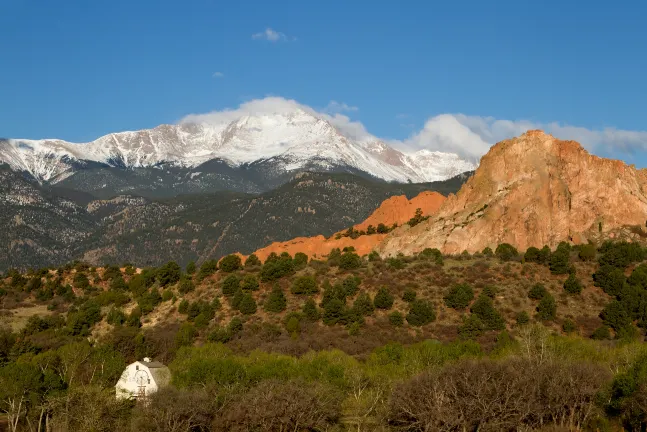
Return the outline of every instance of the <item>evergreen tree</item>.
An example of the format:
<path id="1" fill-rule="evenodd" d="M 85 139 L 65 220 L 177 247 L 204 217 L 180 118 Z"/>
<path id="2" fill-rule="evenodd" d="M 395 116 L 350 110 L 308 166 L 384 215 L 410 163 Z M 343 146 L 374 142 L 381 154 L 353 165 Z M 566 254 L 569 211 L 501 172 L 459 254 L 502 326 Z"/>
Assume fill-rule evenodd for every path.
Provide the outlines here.
<path id="1" fill-rule="evenodd" d="M 463 339 L 474 339 L 481 335 L 485 329 L 485 326 L 478 316 L 474 315 L 470 315 L 463 318 L 463 322 L 459 328 L 458 332 L 460 337 Z"/>
<path id="2" fill-rule="evenodd" d="M 482 294 L 474 303 L 470 309 L 473 315 L 476 315 L 484 325 L 484 329 L 489 330 L 501 330 L 505 329 L 505 321 L 501 315 L 495 309 L 491 298 Z"/>
<path id="3" fill-rule="evenodd" d="M 299 252 L 297 252 L 294 257 L 293 261 L 296 269 L 302 269 L 306 267 L 308 263 L 308 257 L 305 253 Z"/>
<path id="4" fill-rule="evenodd" d="M 574 274 L 570 274 L 568 278 L 566 280 L 563 286 L 565 291 L 570 294 L 579 294 L 581 293 L 583 288 L 581 283 Z"/>
<path id="5" fill-rule="evenodd" d="M 196 265 L 194 261 L 190 261 L 186 266 L 185 272 L 187 273 L 185 274 L 191 275 L 195 274 L 196 270 Z"/>
<path id="6" fill-rule="evenodd" d="M 305 275 L 297 278 L 293 283 L 291 289 L 292 294 L 299 295 L 312 295 L 318 293 L 317 283 L 314 276 Z"/>
<path id="7" fill-rule="evenodd" d="M 258 280 L 254 275 L 250 274 L 247 274 L 243 279 L 241 284 L 241 288 L 245 291 L 257 291 L 259 288 L 259 284 Z"/>
<path id="8" fill-rule="evenodd" d="M 392 326 L 397 327 L 401 327 L 404 323 L 404 317 L 402 313 L 398 311 L 395 311 L 390 314 L 389 315 L 389 321 Z"/>
<path id="9" fill-rule="evenodd" d="M 231 254 L 226 256 L 221 259 L 218 265 L 219 269 L 224 272 L 229 273 L 233 272 L 242 268 L 242 264 L 240 256 L 233 254 Z"/>
<path id="10" fill-rule="evenodd" d="M 178 282 L 180 278 L 181 274 L 181 268 L 175 261 L 170 261 L 158 269 L 157 274 L 157 279 L 161 287 L 164 287 L 168 285 L 172 285 Z"/>
<path id="11" fill-rule="evenodd" d="M 283 312 L 286 308 L 287 304 L 287 300 L 280 286 L 277 283 L 273 288 L 265 303 L 264 309 L 269 312 L 278 313 Z"/>
<path id="12" fill-rule="evenodd" d="M 416 291 L 412 289 L 407 289 L 403 294 L 402 298 L 405 302 L 410 303 L 416 300 Z"/>
<path id="13" fill-rule="evenodd" d="M 436 318 L 436 316 L 433 305 L 426 301 L 422 300 L 417 300 L 413 302 L 412 301 L 409 312 L 406 317 L 408 323 L 413 326 L 423 326 L 434 321 Z"/>
<path id="14" fill-rule="evenodd" d="M 238 306 L 238 310 L 245 315 L 252 315 L 256 313 L 257 309 L 257 305 L 253 297 L 249 293 L 243 294 L 243 296 Z"/>
<path id="15" fill-rule="evenodd" d="M 339 262 L 339 267 L 342 269 L 349 270 L 353 269 L 360 268 L 362 264 L 362 261 L 358 254 L 351 252 L 346 252 L 341 255 Z"/>
<path id="16" fill-rule="evenodd" d="M 333 299 L 326 303 L 324 309 L 323 318 L 323 322 L 327 325 L 333 325 L 337 323 L 343 319 L 345 310 L 344 304 L 338 299 Z"/>
<path id="17" fill-rule="evenodd" d="M 378 291 L 374 299 L 374 304 L 375 308 L 388 310 L 393 306 L 394 302 L 394 298 L 393 296 L 386 287 L 381 287 Z"/>
<path id="18" fill-rule="evenodd" d="M 231 307 L 236 310 L 239 310 L 240 305 L 244 296 L 243 292 L 239 287 L 235 292 L 230 301 Z"/>
<path id="19" fill-rule="evenodd" d="M 547 294 L 541 299 L 537 308 L 537 316 L 539 320 L 547 321 L 554 320 L 556 316 L 556 303 L 554 298 L 549 294 Z"/>
<path id="20" fill-rule="evenodd" d="M 374 311 L 374 307 L 373 302 L 367 292 L 361 292 L 353 304 L 353 312 L 357 313 L 360 316 L 370 316 Z"/>
<path id="21" fill-rule="evenodd" d="M 229 297 L 235 294 L 240 287 L 240 279 L 237 275 L 231 274 L 224 279 L 222 283 L 222 294 Z"/>
<path id="22" fill-rule="evenodd" d="M 250 254 L 252 255 L 249 255 L 244 264 L 245 268 L 256 267 L 261 266 L 262 264 L 260 260 L 255 254 Z"/>
<path id="23" fill-rule="evenodd" d="M 467 284 L 456 284 L 448 291 L 444 297 L 445 304 L 449 307 L 455 309 L 464 309 L 468 307 L 470 303 L 474 298 L 474 294 L 473 290 L 471 286 Z"/>
<path id="24" fill-rule="evenodd" d="M 529 291 L 528 296 L 531 299 L 535 300 L 539 300 L 549 294 L 543 284 L 539 283 L 534 284 Z"/>
<path id="25" fill-rule="evenodd" d="M 320 318 L 320 314 L 313 299 L 308 299 L 304 305 L 302 311 L 303 315 L 308 321 L 317 322 Z"/>
<path id="26" fill-rule="evenodd" d="M 503 243 L 498 245 L 495 251 L 495 255 L 502 261 L 509 261 L 514 259 L 518 257 L 518 250 L 511 245 L 507 243 Z"/>
<path id="27" fill-rule="evenodd" d="M 189 277 L 185 275 L 181 277 L 179 285 L 178 290 L 180 294 L 186 294 L 190 292 L 194 291 L 195 287 L 190 277 Z"/>

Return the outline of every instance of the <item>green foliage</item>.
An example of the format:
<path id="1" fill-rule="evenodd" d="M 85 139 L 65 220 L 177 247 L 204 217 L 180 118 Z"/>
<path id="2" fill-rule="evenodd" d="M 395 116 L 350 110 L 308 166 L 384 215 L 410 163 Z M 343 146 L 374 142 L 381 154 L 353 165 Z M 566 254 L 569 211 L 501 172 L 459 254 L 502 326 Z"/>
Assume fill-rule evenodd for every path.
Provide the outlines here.
<path id="1" fill-rule="evenodd" d="M 361 278 L 358 276 L 349 275 L 343 280 L 342 284 L 342 288 L 344 292 L 346 297 L 353 297 L 358 293 L 361 282 Z"/>
<path id="2" fill-rule="evenodd" d="M 495 255 L 502 261 L 510 261 L 517 258 L 519 254 L 516 248 L 511 245 L 507 243 L 503 243 L 498 245 L 495 251 Z"/>
<path id="3" fill-rule="evenodd" d="M 485 329 L 485 326 L 478 316 L 474 315 L 470 315 L 466 317 L 463 317 L 463 321 L 458 330 L 459 336 L 463 339 L 474 339 L 481 335 Z"/>
<path id="4" fill-rule="evenodd" d="M 242 264 L 240 256 L 234 254 L 230 254 L 222 258 L 219 263 L 219 269 L 224 272 L 229 273 L 242 269 Z"/>
<path id="5" fill-rule="evenodd" d="M 324 312 L 322 317 L 324 324 L 331 326 L 336 324 L 342 320 L 345 314 L 345 305 L 338 299 L 334 298 L 327 302 L 324 306 Z"/>
<path id="6" fill-rule="evenodd" d="M 307 275 L 296 278 L 291 287 L 291 293 L 297 295 L 313 295 L 318 293 L 318 288 L 316 280 L 313 276 Z"/>
<path id="7" fill-rule="evenodd" d="M 426 217 L 423 216 L 422 210 L 421 208 L 417 208 L 414 215 L 407 223 L 409 226 L 413 227 L 427 219 L 428 219 L 428 216 Z"/>
<path id="8" fill-rule="evenodd" d="M 255 275 L 249 274 L 244 277 L 240 286 L 245 291 L 255 291 L 259 290 L 259 282 Z"/>
<path id="9" fill-rule="evenodd" d="M 537 317 L 539 320 L 548 321 L 554 320 L 556 317 L 556 303 L 554 297 L 547 293 L 544 297 L 542 297 L 537 307 Z"/>
<path id="10" fill-rule="evenodd" d="M 289 257 L 278 257 L 275 259 L 268 258 L 261 270 L 260 275 L 261 281 L 266 282 L 274 281 L 286 276 L 293 274 L 295 270 L 294 267 L 293 260 Z"/>
<path id="11" fill-rule="evenodd" d="M 591 244 L 580 245 L 578 256 L 583 261 L 593 261 L 595 260 L 597 255 L 597 251 L 595 245 Z"/>
<path id="12" fill-rule="evenodd" d="M 595 340 L 606 340 L 611 339 L 611 335 L 609 329 L 609 327 L 603 325 L 599 327 L 592 333 L 591 338 Z"/>
<path id="13" fill-rule="evenodd" d="M 343 284 L 337 283 L 333 286 L 330 285 L 329 281 L 325 280 L 323 285 L 324 289 L 323 296 L 320 306 L 324 308 L 328 302 L 334 299 L 338 299 L 344 304 L 346 303 L 346 299 L 347 295 Z"/>
<path id="14" fill-rule="evenodd" d="M 533 262 L 544 265 L 549 263 L 551 252 L 550 248 L 548 246 L 544 246 L 541 250 L 535 247 L 529 247 L 524 256 L 524 260 L 527 262 Z"/>
<path id="15" fill-rule="evenodd" d="M 186 274 L 190 275 L 194 275 L 197 269 L 196 265 L 194 261 L 190 261 L 186 266 L 185 270 Z"/>
<path id="16" fill-rule="evenodd" d="M 187 322 L 182 324 L 182 325 L 176 334 L 175 339 L 175 345 L 178 347 L 188 346 L 192 345 L 194 340 L 197 335 L 197 332 L 193 324 Z"/>
<path id="17" fill-rule="evenodd" d="M 374 300 L 374 304 L 375 308 L 382 309 L 386 310 L 391 309 L 394 303 L 394 298 L 393 296 L 386 287 L 381 287 L 375 296 Z"/>
<path id="18" fill-rule="evenodd" d="M 424 300 L 416 300 L 411 303 L 409 312 L 406 317 L 408 323 L 413 326 L 420 327 L 432 322 L 436 320 L 436 314 L 434 308 L 432 304 Z"/>
<path id="19" fill-rule="evenodd" d="M 449 307 L 458 310 L 467 308 L 472 300 L 474 299 L 474 293 L 472 287 L 468 284 L 456 284 L 445 294 L 444 299 L 445 304 Z"/>
<path id="20" fill-rule="evenodd" d="M 124 291 L 128 290 L 128 286 L 124 280 L 122 276 L 118 276 L 114 278 L 113 278 L 110 283 L 110 290 L 115 291 Z"/>
<path id="21" fill-rule="evenodd" d="M 293 262 L 296 270 L 301 269 L 302 269 L 306 267 L 308 263 L 308 257 L 305 253 L 299 252 L 297 252 L 294 257 Z"/>
<path id="22" fill-rule="evenodd" d="M 577 328 L 575 323 L 572 320 L 568 319 L 563 322 L 562 327 L 563 332 L 569 334 L 576 332 Z"/>
<path id="23" fill-rule="evenodd" d="M 516 320 L 517 325 L 521 326 L 529 323 L 530 319 L 530 318 L 529 314 L 525 311 L 520 311 L 522 312 L 517 313 L 515 318 Z"/>
<path id="24" fill-rule="evenodd" d="M 353 312 L 361 316 L 369 316 L 373 313 L 375 308 L 369 294 L 365 292 L 361 292 L 356 299 L 353 304 Z"/>
<path id="25" fill-rule="evenodd" d="M 71 335 L 85 336 L 89 334 L 90 329 L 93 325 L 101 320 L 101 310 L 99 305 L 93 301 L 87 301 L 81 305 L 77 311 L 72 311 L 68 313 L 66 326 Z"/>
<path id="26" fill-rule="evenodd" d="M 115 325 L 123 325 L 126 321 L 126 316 L 124 312 L 120 309 L 112 307 L 106 317 L 106 322 L 107 320 L 108 324 Z"/>
<path id="27" fill-rule="evenodd" d="M 482 293 L 484 295 L 493 299 L 495 298 L 498 291 L 497 287 L 490 285 L 488 285 L 483 288 Z"/>
<path id="28" fill-rule="evenodd" d="M 400 327 L 404 325 L 404 316 L 401 312 L 397 311 L 395 311 L 389 314 L 389 321 L 392 326 L 396 327 Z"/>
<path id="29" fill-rule="evenodd" d="M 565 274 L 569 273 L 570 269 L 570 254 L 569 249 L 565 248 L 559 249 L 552 253 L 550 259 L 549 266 L 551 273 L 558 275 L 559 274 Z"/>
<path id="30" fill-rule="evenodd" d="M 206 260 L 201 266 L 197 277 L 199 282 L 210 276 L 216 273 L 218 269 L 218 260 Z"/>
<path id="31" fill-rule="evenodd" d="M 321 317 L 316 305 L 315 301 L 312 299 L 308 299 L 304 305 L 302 309 L 302 313 L 306 320 L 313 322 L 318 321 Z"/>
<path id="32" fill-rule="evenodd" d="M 167 289 L 162 292 L 162 301 L 165 302 L 172 300 L 174 295 L 172 291 L 169 289 Z"/>
<path id="33" fill-rule="evenodd" d="M 625 286 L 627 279 L 622 269 L 608 264 L 599 267 L 597 271 L 593 276 L 595 286 L 601 287 L 603 291 L 609 295 L 614 296 L 618 296 Z"/>
<path id="34" fill-rule="evenodd" d="M 639 244 L 622 241 L 614 243 L 610 242 L 605 242 L 601 248 L 602 254 L 599 259 L 600 266 L 609 265 L 620 268 L 625 268 L 630 264 L 641 261 L 645 259 L 645 252 Z"/>
<path id="35" fill-rule="evenodd" d="M 190 305 L 190 303 L 188 300 L 184 299 L 180 302 L 180 303 L 178 307 L 178 312 L 182 314 L 186 314 L 188 313 L 188 309 Z"/>
<path id="36" fill-rule="evenodd" d="M 402 298 L 405 302 L 410 303 L 416 300 L 416 291 L 412 289 L 408 289 L 404 291 Z"/>
<path id="37" fill-rule="evenodd" d="M 442 254 L 440 250 L 436 248 L 426 248 L 418 255 L 424 258 L 433 260 L 436 264 L 441 265 L 443 265 L 443 258 Z"/>
<path id="38" fill-rule="evenodd" d="M 181 269 L 179 265 L 174 261 L 170 261 L 163 266 L 158 269 L 157 274 L 157 279 L 161 287 L 164 287 L 168 285 L 172 285 L 176 283 L 180 280 L 181 273 Z"/>
<path id="39" fill-rule="evenodd" d="M 353 252 L 346 252 L 341 255 L 339 262 L 339 268 L 347 270 L 356 269 L 361 267 L 362 263 L 361 257 L 357 254 Z"/>
<path id="40" fill-rule="evenodd" d="M 108 281 L 114 278 L 114 277 L 121 276 L 121 271 L 119 267 L 117 266 L 111 265 L 107 265 L 104 270 L 103 277 L 103 281 Z"/>
<path id="41" fill-rule="evenodd" d="M 390 257 L 385 260 L 387 264 L 390 269 L 399 270 L 403 269 L 407 266 L 406 265 L 405 261 L 399 257 Z"/>
<path id="42" fill-rule="evenodd" d="M 492 257 L 494 254 L 493 250 L 489 247 L 485 247 L 482 252 L 483 255 L 487 257 Z"/>
<path id="43" fill-rule="evenodd" d="M 247 268 L 256 267 L 260 267 L 262 264 L 259 258 L 254 254 L 250 254 L 247 258 L 244 265 L 246 269 Z"/>
<path id="44" fill-rule="evenodd" d="M 195 285 L 194 285 L 192 280 L 189 276 L 183 275 L 180 280 L 180 281 L 178 289 L 179 293 L 184 295 L 195 290 Z"/>
<path id="45" fill-rule="evenodd" d="M 383 223 L 379 223 L 376 229 L 377 233 L 381 234 L 385 234 L 389 232 L 389 228 Z"/>
<path id="46" fill-rule="evenodd" d="M 230 299 L 230 304 L 233 309 L 238 310 L 244 296 L 244 295 L 243 291 L 239 288 L 238 288 Z"/>
<path id="47" fill-rule="evenodd" d="M 86 274 L 81 272 L 77 272 L 74 276 L 72 284 L 74 288 L 78 289 L 85 290 L 90 286 L 90 283 Z"/>
<path id="48" fill-rule="evenodd" d="M 604 324 L 612 328 L 617 331 L 631 325 L 632 324 L 631 319 L 624 306 L 621 302 L 614 300 L 606 305 L 600 314 Z"/>
<path id="49" fill-rule="evenodd" d="M 486 330 L 502 330 L 506 328 L 505 321 L 498 311 L 495 310 L 492 299 L 482 293 L 473 304 L 470 309 L 473 315 L 478 317 Z"/>
<path id="50" fill-rule="evenodd" d="M 257 311 L 257 305 L 254 299 L 250 293 L 245 293 L 242 298 L 238 307 L 239 311 L 245 315 L 254 315 Z"/>
<path id="51" fill-rule="evenodd" d="M 370 262 L 376 262 L 381 261 L 381 258 L 378 252 L 376 251 L 371 251 L 368 256 L 369 263 Z"/>
<path id="52" fill-rule="evenodd" d="M 570 274 L 564 283 L 563 287 L 566 292 L 570 294 L 581 294 L 583 288 L 581 283 L 578 278 L 574 274 Z"/>
<path id="53" fill-rule="evenodd" d="M 281 287 L 277 283 L 273 288 L 264 305 L 264 310 L 269 312 L 278 313 L 282 312 L 286 309 L 287 305 L 287 300 Z"/>
<path id="54" fill-rule="evenodd" d="M 537 283 L 531 287 L 528 294 L 528 298 L 535 300 L 540 300 L 549 294 L 548 293 L 548 292 L 542 283 Z"/>
<path id="55" fill-rule="evenodd" d="M 240 279 L 236 274 L 231 274 L 224 279 L 222 283 L 222 292 L 224 296 L 230 297 L 234 295 L 238 291 L 240 287 Z"/>

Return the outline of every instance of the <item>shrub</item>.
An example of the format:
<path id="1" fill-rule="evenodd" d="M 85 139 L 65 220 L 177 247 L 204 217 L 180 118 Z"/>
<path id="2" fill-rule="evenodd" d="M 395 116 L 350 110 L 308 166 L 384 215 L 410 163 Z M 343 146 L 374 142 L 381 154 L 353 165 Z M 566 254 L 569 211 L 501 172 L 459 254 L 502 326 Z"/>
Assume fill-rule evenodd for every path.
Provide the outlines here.
<path id="1" fill-rule="evenodd" d="M 485 247 L 482 252 L 483 255 L 487 257 L 491 257 L 494 255 L 493 250 L 489 247 Z"/>
<path id="2" fill-rule="evenodd" d="M 403 269 L 407 266 L 405 262 L 402 258 L 398 257 L 388 257 L 386 261 L 386 262 L 390 269 L 399 270 Z"/>
<path id="3" fill-rule="evenodd" d="M 498 245 L 495 251 L 495 255 L 502 261 L 510 261 L 518 257 L 518 250 L 511 245 L 507 243 L 503 243 Z"/>
<path id="4" fill-rule="evenodd" d="M 342 283 L 342 287 L 346 297 L 352 297 L 356 295 L 359 290 L 359 287 L 361 283 L 361 278 L 358 276 L 348 275 Z"/>
<path id="5" fill-rule="evenodd" d="M 527 312 L 523 311 L 520 312 L 516 314 L 516 321 L 517 325 L 524 325 L 529 323 L 530 319 L 530 317 Z"/>
<path id="6" fill-rule="evenodd" d="M 482 294 L 474 303 L 470 309 L 473 315 L 477 316 L 484 326 L 483 328 L 487 330 L 501 330 L 505 329 L 505 322 L 502 316 L 495 309 L 491 298 Z"/>
<path id="7" fill-rule="evenodd" d="M 87 276 L 83 273 L 77 272 L 74 276 L 72 284 L 74 288 L 83 290 L 87 289 L 90 285 L 90 283 Z"/>
<path id="8" fill-rule="evenodd" d="M 488 285 L 484 287 L 482 291 L 482 294 L 493 299 L 495 298 L 497 291 L 498 291 L 496 287 L 491 285 Z"/>
<path id="9" fill-rule="evenodd" d="M 178 307 L 178 312 L 182 314 L 187 314 L 190 303 L 185 299 L 183 299 L 180 303 Z"/>
<path id="10" fill-rule="evenodd" d="M 556 251 L 551 254 L 549 266 L 551 273 L 556 274 L 565 274 L 569 273 L 570 267 L 570 255 L 569 250 L 565 248 L 561 249 L 558 248 Z"/>
<path id="11" fill-rule="evenodd" d="M 261 266 L 262 264 L 260 260 L 255 254 L 250 254 L 247 258 L 244 265 L 246 269 L 247 268 Z"/>
<path id="12" fill-rule="evenodd" d="M 241 284 L 241 288 L 245 291 L 257 291 L 259 288 L 259 283 L 256 277 L 255 276 L 250 274 L 251 275 L 246 275 L 243 279 Z"/>
<path id="13" fill-rule="evenodd" d="M 374 304 L 375 308 L 388 310 L 393 306 L 394 302 L 394 298 L 392 294 L 388 290 L 386 287 L 381 287 L 378 291 L 374 299 Z"/>
<path id="14" fill-rule="evenodd" d="M 186 276 L 184 276 L 180 279 L 180 283 L 178 289 L 179 293 L 184 294 L 186 294 L 195 290 L 195 287 L 190 277 Z"/>
<path id="15" fill-rule="evenodd" d="M 381 260 L 381 258 L 378 252 L 374 251 L 371 251 L 368 256 L 369 263 L 370 262 L 382 261 Z"/>
<path id="16" fill-rule="evenodd" d="M 596 257 L 597 253 L 597 251 L 595 245 L 591 244 L 587 244 L 585 245 L 581 245 L 579 251 L 578 255 L 581 260 L 584 261 L 594 261 Z"/>
<path id="17" fill-rule="evenodd" d="M 645 257 L 645 252 L 638 243 L 630 243 L 623 241 L 618 243 L 605 242 L 601 249 L 602 255 L 599 259 L 600 266 L 609 265 L 621 268 L 625 268 L 632 263 L 642 261 Z"/>
<path id="18" fill-rule="evenodd" d="M 240 287 L 240 279 L 237 275 L 231 274 L 224 279 L 222 283 L 222 294 L 229 297 L 234 295 Z"/>
<path id="19" fill-rule="evenodd" d="M 477 315 L 470 315 L 463 318 L 463 322 L 458 330 L 459 336 L 463 339 L 474 339 L 481 335 L 485 329 L 484 325 Z"/>
<path id="20" fill-rule="evenodd" d="M 374 307 L 373 302 L 367 292 L 361 292 L 353 304 L 353 312 L 361 316 L 367 316 L 371 315 L 374 311 Z"/>
<path id="21" fill-rule="evenodd" d="M 299 295 L 312 295 L 318 293 L 317 283 L 314 276 L 305 275 L 297 278 L 293 283 L 291 289 L 292 294 Z"/>
<path id="22" fill-rule="evenodd" d="M 447 306 L 451 308 L 458 309 L 464 309 L 468 307 L 470 303 L 474 298 L 474 294 L 473 290 L 471 286 L 467 284 L 456 284 L 448 291 L 444 297 L 444 301 Z"/>
<path id="23" fill-rule="evenodd" d="M 293 261 L 296 269 L 302 269 L 306 267 L 308 263 L 308 257 L 305 253 L 299 252 L 297 252 L 294 257 Z"/>
<path id="24" fill-rule="evenodd" d="M 303 307 L 302 312 L 306 320 L 313 322 L 317 322 L 320 318 L 320 314 L 313 299 L 308 299 Z"/>
<path id="25" fill-rule="evenodd" d="M 566 292 L 570 294 L 580 294 L 583 288 L 581 283 L 577 277 L 571 273 L 564 283 L 563 287 Z"/>
<path id="26" fill-rule="evenodd" d="M 528 296 L 531 299 L 536 300 L 540 300 L 547 295 L 549 294 L 543 284 L 539 283 L 538 283 L 534 285 L 533 285 L 529 291 Z"/>
<path id="27" fill-rule="evenodd" d="M 218 266 L 218 262 L 215 260 L 207 260 L 202 264 L 198 273 L 198 280 L 201 281 L 207 277 L 212 275 L 217 272 Z"/>
<path id="28" fill-rule="evenodd" d="M 404 322 L 404 317 L 402 313 L 398 311 L 395 311 L 390 314 L 389 315 L 389 321 L 391 325 L 395 327 L 399 327 L 403 326 Z"/>
<path id="29" fill-rule="evenodd" d="M 106 317 L 106 320 L 108 324 L 115 325 L 115 326 L 119 325 L 123 325 L 126 321 L 126 316 L 124 312 L 120 309 L 112 307 Z"/>
<path id="30" fill-rule="evenodd" d="M 554 298 L 549 294 L 547 294 L 541 299 L 537 308 L 537 315 L 538 319 L 546 321 L 554 320 L 556 316 L 556 303 Z"/>
<path id="31" fill-rule="evenodd" d="M 412 289 L 407 289 L 403 294 L 402 298 L 405 302 L 410 303 L 416 300 L 416 291 Z"/>
<path id="32" fill-rule="evenodd" d="M 110 290 L 115 291 L 124 291 L 128 290 L 128 286 L 124 280 L 122 276 L 118 276 L 114 278 L 113 278 L 110 283 Z"/>
<path id="33" fill-rule="evenodd" d="M 242 268 L 242 264 L 240 256 L 234 254 L 230 254 L 222 258 L 219 263 L 219 269 L 224 272 L 229 273 L 233 272 Z"/>
<path id="34" fill-rule="evenodd" d="M 345 311 L 345 307 L 343 303 L 338 299 L 333 299 L 325 304 L 323 316 L 323 322 L 327 325 L 333 325 L 337 323 L 343 319 Z"/>
<path id="35" fill-rule="evenodd" d="M 294 267 L 293 260 L 288 257 L 279 257 L 271 260 L 269 256 L 268 259 L 261 269 L 260 275 L 261 281 L 267 282 L 276 280 L 294 273 Z"/>
<path id="36" fill-rule="evenodd" d="M 618 296 L 624 288 L 627 279 L 622 269 L 606 264 L 600 267 L 596 273 L 593 276 L 595 286 L 601 287 L 603 291 L 609 295 L 614 296 Z"/>
<path id="37" fill-rule="evenodd" d="M 432 304 L 426 301 L 422 300 L 417 300 L 413 302 L 412 301 L 409 312 L 406 317 L 408 323 L 413 326 L 423 326 L 434 321 L 436 319 L 436 315 Z"/>
<path id="38" fill-rule="evenodd" d="M 185 270 L 188 275 L 192 275 L 195 274 L 196 270 L 196 265 L 194 261 L 190 261 L 186 266 L 186 268 Z"/>
<path id="39" fill-rule="evenodd" d="M 265 303 L 264 309 L 269 312 L 278 313 L 282 312 L 286 309 L 287 305 L 287 300 L 283 292 L 283 291 L 279 285 L 275 285 L 272 290 Z"/>
<path id="40" fill-rule="evenodd" d="M 173 292 L 169 289 L 167 289 L 163 291 L 162 296 L 162 300 L 163 302 L 170 301 L 173 297 Z"/>
<path id="41" fill-rule="evenodd" d="M 233 309 L 238 310 L 243 298 L 244 294 L 240 288 L 238 288 L 230 299 L 230 304 Z"/>
<path id="42" fill-rule="evenodd" d="M 441 265 L 443 264 L 443 258 L 442 254 L 439 249 L 435 248 L 425 248 L 420 254 L 420 256 L 426 259 L 430 259 L 435 261 L 436 264 Z"/>
<path id="43" fill-rule="evenodd" d="M 605 306 L 600 315 L 605 325 L 610 327 L 617 331 L 621 329 L 629 326 L 632 324 L 631 319 L 624 306 L 618 301 L 612 301 Z"/>
<path id="44" fill-rule="evenodd" d="M 603 325 L 599 327 L 595 330 L 591 336 L 592 339 L 597 340 L 606 340 L 611 339 L 611 335 L 608 327 Z"/>
<path id="45" fill-rule="evenodd" d="M 361 257 L 357 254 L 353 252 L 346 252 L 341 255 L 339 262 L 339 267 L 342 269 L 349 270 L 359 268 L 361 267 L 362 263 Z"/>
<path id="46" fill-rule="evenodd" d="M 243 296 L 238 307 L 241 313 L 247 315 L 251 315 L 256 313 L 257 309 L 257 305 L 253 297 L 249 293 L 243 294 Z"/>
<path id="47" fill-rule="evenodd" d="M 164 265 L 157 270 L 156 276 L 159 283 L 162 288 L 168 285 L 172 285 L 178 282 L 180 278 L 181 274 L 181 268 L 175 261 L 170 261 Z"/>
<path id="48" fill-rule="evenodd" d="M 562 329 L 565 333 L 569 334 L 575 332 L 577 328 L 575 323 L 572 320 L 568 319 L 564 321 L 562 325 Z"/>

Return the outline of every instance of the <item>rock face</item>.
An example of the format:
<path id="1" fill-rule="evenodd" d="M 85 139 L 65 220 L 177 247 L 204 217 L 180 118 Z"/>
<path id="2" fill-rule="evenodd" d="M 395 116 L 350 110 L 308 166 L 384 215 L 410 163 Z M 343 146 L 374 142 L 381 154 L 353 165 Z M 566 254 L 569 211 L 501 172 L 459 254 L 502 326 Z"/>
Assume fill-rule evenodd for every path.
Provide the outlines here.
<path id="1" fill-rule="evenodd" d="M 619 161 L 601 158 L 591 155 L 577 142 L 560 140 L 535 129 L 516 138 L 498 143 L 482 158 L 479 168 L 455 196 L 451 194 L 434 217 L 412 228 L 404 226 L 390 233 L 376 249 L 382 254 L 389 255 L 417 252 L 427 247 L 437 248 L 446 253 L 475 252 L 507 242 L 524 251 L 529 247 L 555 246 L 562 241 L 577 243 L 613 236 L 615 232 L 631 227 L 643 233 L 647 217 L 647 169 L 638 170 Z"/>
<path id="2" fill-rule="evenodd" d="M 273 252 L 280 254 L 287 251 L 291 256 L 301 251 L 311 257 L 321 257 L 326 255 L 334 248 L 342 249 L 351 245 L 359 255 L 369 254 L 373 249 L 384 240 L 387 234 L 362 235 L 355 239 L 344 237 L 337 239 L 333 236 L 328 239 L 322 235 L 311 237 L 300 237 L 284 242 L 276 242 L 255 252 L 258 257 L 263 261 Z M 421 209 L 424 215 L 432 215 L 439 209 L 446 198 L 438 192 L 425 191 L 410 200 L 403 195 L 388 198 L 363 222 L 353 227 L 358 230 L 364 230 L 370 225 L 376 226 L 381 223 L 391 227 L 395 222 L 399 225 L 404 224 L 413 217 L 417 208 Z"/>

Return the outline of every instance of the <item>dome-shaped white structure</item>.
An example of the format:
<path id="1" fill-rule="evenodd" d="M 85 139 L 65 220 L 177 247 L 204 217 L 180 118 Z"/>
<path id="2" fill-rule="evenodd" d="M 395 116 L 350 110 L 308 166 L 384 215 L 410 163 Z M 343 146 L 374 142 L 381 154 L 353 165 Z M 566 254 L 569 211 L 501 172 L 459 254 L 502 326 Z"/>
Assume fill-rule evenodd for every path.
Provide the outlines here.
<path id="1" fill-rule="evenodd" d="M 127 366 L 116 385 L 116 397 L 119 399 L 136 398 L 142 398 L 147 396 L 166 386 L 170 383 L 171 375 L 170 371 L 168 367 L 159 362 L 153 361 L 149 358 L 144 358 L 143 360 L 135 362 Z"/>

